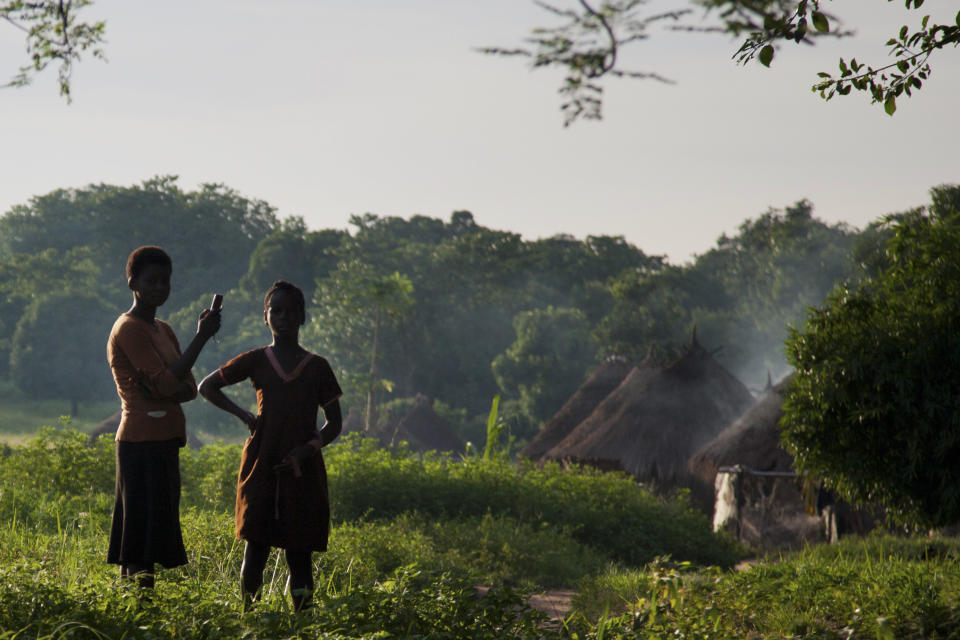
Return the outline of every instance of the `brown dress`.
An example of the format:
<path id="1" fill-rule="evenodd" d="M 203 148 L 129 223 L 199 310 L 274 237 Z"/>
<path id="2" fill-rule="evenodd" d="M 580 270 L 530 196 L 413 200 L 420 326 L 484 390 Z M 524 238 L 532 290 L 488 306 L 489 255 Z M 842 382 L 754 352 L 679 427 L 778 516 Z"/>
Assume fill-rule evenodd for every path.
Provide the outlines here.
<path id="1" fill-rule="evenodd" d="M 295 551 L 326 551 L 329 531 L 329 504 L 326 473 L 321 452 L 301 466 L 302 475 L 296 479 L 290 471 L 275 471 L 274 467 L 293 449 L 316 438 L 318 409 L 339 398 L 342 392 L 330 366 L 324 358 L 309 352 L 291 372 L 284 371 L 268 346 L 239 355 L 220 368 L 220 375 L 227 385 L 249 378 L 257 393 L 258 414 L 251 437 L 245 442 L 239 471 L 235 513 L 236 537 Z M 339 435 L 328 423 L 319 434 L 326 445 Z"/>

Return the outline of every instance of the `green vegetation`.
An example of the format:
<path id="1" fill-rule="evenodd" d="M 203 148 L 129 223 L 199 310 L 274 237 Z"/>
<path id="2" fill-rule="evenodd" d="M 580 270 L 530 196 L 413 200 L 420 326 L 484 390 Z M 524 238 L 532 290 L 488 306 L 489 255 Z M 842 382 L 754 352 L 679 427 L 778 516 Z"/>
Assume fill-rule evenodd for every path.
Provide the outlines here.
<path id="1" fill-rule="evenodd" d="M 834 3 L 823 0 L 690 0 L 691 9 L 677 4 L 669 11 L 647 7 L 645 0 L 579 0 L 575 8 L 535 0 L 552 18 L 564 20 L 556 25 L 534 27 L 521 48 L 483 48 L 481 52 L 502 56 L 519 56 L 532 59 L 532 68 L 558 67 L 564 74 L 560 90 L 565 126 L 582 119 L 601 119 L 604 78 L 634 78 L 670 81 L 654 71 L 625 68 L 623 51 L 632 43 L 648 40 L 653 27 L 666 22 L 668 30 L 729 34 L 742 43 L 733 56 L 740 65 L 755 60 L 769 68 L 778 47 L 813 43 L 820 37 L 846 37 L 855 33 L 839 26 L 842 22 L 829 13 Z M 896 99 L 920 90 L 931 74 L 931 57 L 960 43 L 960 14 L 918 12 L 925 0 L 905 0 L 905 8 L 916 27 L 905 24 L 885 42 L 891 59 L 877 67 L 859 62 L 855 58 L 839 60 L 840 75 L 820 71 L 812 89 L 826 100 L 850 94 L 852 90 L 863 91 L 890 116 L 896 111 Z"/>
<path id="2" fill-rule="evenodd" d="M 712 571 L 664 560 L 652 563 L 641 571 L 614 570 L 583 582 L 573 605 L 587 621 L 600 620 L 594 628 L 599 637 L 601 628 L 607 637 L 766 638 L 807 638 L 828 639 L 855 638 L 952 638 L 960 626 L 960 542 L 954 538 L 899 538 L 878 535 L 860 539 L 847 539 L 834 546 L 821 546 L 760 562 L 739 572 Z"/>
<path id="3" fill-rule="evenodd" d="M 821 308 L 812 311 L 802 329 L 791 332 L 787 353 L 798 372 L 785 407 L 785 440 L 801 468 L 823 479 L 846 499 L 863 504 L 880 503 L 900 521 L 942 527 L 960 520 L 960 473 L 955 462 L 960 454 L 960 399 L 956 391 L 960 383 L 960 323 L 960 188 L 935 188 L 931 206 L 887 218 L 880 227 L 891 236 L 877 276 L 858 288 L 839 287 Z"/>
<path id="4" fill-rule="evenodd" d="M 182 452 L 183 526 L 190 564 L 160 573 L 156 592 L 147 594 L 119 580 L 117 569 L 103 562 L 113 496 L 113 442 L 103 437 L 91 446 L 80 431 L 45 429 L 31 442 L 4 451 L 0 469 L 0 637 L 24 639 L 83 638 L 321 638 L 427 637 L 434 638 L 801 638 L 948 638 L 960 621 L 960 542 L 952 539 L 873 537 L 762 560 L 740 572 L 730 568 L 744 553 L 728 540 L 711 534 L 705 517 L 692 513 L 684 500 L 656 498 L 624 476 L 511 465 L 499 456 L 461 460 L 384 451 L 353 437 L 327 449 L 334 520 L 329 552 L 315 556 L 318 585 L 315 609 L 299 616 L 291 613 L 282 590 L 286 571 L 279 555 L 270 558 L 263 602 L 247 613 L 241 612 L 238 581 L 242 545 L 233 538 L 231 505 L 240 447 L 222 444 Z M 551 587 L 575 588 L 574 608 L 562 621 L 551 623 L 525 603 L 527 595 Z M 481 598 L 475 585 L 492 587 Z"/>
<path id="5" fill-rule="evenodd" d="M 838 280 L 859 281 L 871 256 L 855 260 L 856 230 L 817 221 L 807 201 L 745 221 L 737 233 L 685 266 L 670 265 L 615 236 L 555 237 L 533 240 L 478 225 L 469 211 L 455 211 L 448 219 L 354 216 L 349 230 L 309 230 L 301 219 L 278 220 L 270 204 L 244 198 L 220 184 L 183 192 L 173 177 L 157 177 L 135 186 L 95 185 L 40 195 L 0 216 L 0 378 L 34 397 L 60 395 L 83 417 L 89 405 L 115 397 L 102 354 L 111 319 L 131 305 L 123 270 L 127 253 L 142 243 L 161 244 L 174 260 L 173 293 L 160 312 L 184 342 L 195 332 L 197 317 L 215 290 L 225 293 L 222 329 L 201 354 L 194 372 L 199 378 L 237 354 L 269 341 L 262 319 L 262 295 L 271 282 L 281 277 L 301 285 L 307 298 L 308 324 L 300 335 L 305 346 L 328 357 L 346 393 L 341 404 L 362 422 L 386 420 L 398 402 L 422 394 L 442 405 L 463 441 L 482 442 L 489 399 L 499 393 L 504 423 L 517 440 L 529 439 L 604 357 L 614 354 L 640 360 L 653 346 L 669 355 L 687 342 L 695 325 L 701 342 L 750 387 L 761 388 L 770 369 L 775 375 L 787 368 L 781 347 L 789 324 L 801 322 L 806 306 L 819 304 Z M 228 438 L 244 433 L 241 423 L 199 401 L 186 405 L 190 428 Z M 76 308 L 83 298 L 85 324 L 57 309 Z M 235 390 L 244 405 L 254 401 L 249 386 Z M 80 346 L 91 367 L 78 379 Z M 76 300 L 63 301 L 63 291 L 75 292 Z"/>
<path id="6" fill-rule="evenodd" d="M 0 5 L 0 19 L 26 32 L 26 52 L 30 60 L 29 64 L 20 66 L 17 74 L 7 83 L 3 83 L 0 88 L 8 86 L 19 87 L 29 85 L 33 76 L 52 64 L 58 64 L 58 81 L 60 93 L 69 103 L 73 64 L 81 59 L 84 52 L 90 50 L 91 57 L 105 59 L 102 47 L 104 41 L 105 21 L 84 21 L 77 16 L 86 7 L 92 4 L 92 0 L 73 0 L 69 2 L 46 0 L 25 2 L 21 0 L 1 0 Z"/>

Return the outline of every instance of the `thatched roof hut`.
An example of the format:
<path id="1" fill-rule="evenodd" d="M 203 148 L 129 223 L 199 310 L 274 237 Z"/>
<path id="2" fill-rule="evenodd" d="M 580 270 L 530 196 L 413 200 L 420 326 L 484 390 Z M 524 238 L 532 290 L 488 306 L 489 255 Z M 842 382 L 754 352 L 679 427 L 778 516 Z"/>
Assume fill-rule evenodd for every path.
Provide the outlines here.
<path id="1" fill-rule="evenodd" d="M 434 411 L 431 400 L 424 395 L 418 394 L 411 410 L 400 420 L 388 425 L 378 434 L 384 444 L 390 446 L 405 440 L 413 450 L 424 452 L 428 451 L 449 452 L 461 454 L 465 451 L 465 443 L 446 421 Z"/>
<path id="2" fill-rule="evenodd" d="M 791 373 L 778 383 L 772 386 L 758 402 L 711 441 L 698 450 L 689 460 L 688 469 L 697 482 L 718 488 L 714 522 L 731 530 L 741 540 L 763 548 L 789 548 L 812 542 L 835 540 L 838 534 L 847 532 L 864 533 L 875 527 L 874 514 L 869 510 L 855 510 L 845 503 L 835 503 L 829 493 L 819 492 L 816 496 L 804 494 L 801 480 L 792 476 L 794 458 L 780 446 L 780 420 L 783 415 L 783 403 L 795 374 Z M 730 495 L 720 495 L 719 488 L 726 483 L 734 489 Z M 724 517 L 731 517 L 730 521 L 723 523 Z M 722 467 L 727 473 L 718 474 Z"/>
<path id="3" fill-rule="evenodd" d="M 530 442 L 520 450 L 519 455 L 534 460 L 538 460 L 577 427 L 627 376 L 634 368 L 624 357 L 612 356 L 604 361 L 589 377 Z M 638 368 L 650 368 L 652 361 L 649 356 Z"/>
<path id="4" fill-rule="evenodd" d="M 738 465 L 757 471 L 768 472 L 789 472 L 793 470 L 793 459 L 780 445 L 779 421 L 783 414 L 782 406 L 787 389 L 795 374 L 791 373 L 777 384 L 772 386 L 759 401 L 691 457 L 688 464 L 688 470 L 704 483 L 712 487 L 719 467 Z"/>
<path id="5" fill-rule="evenodd" d="M 668 366 L 650 371 L 634 371 L 575 429 L 545 455 L 545 459 L 574 461 L 607 469 L 622 469 L 640 480 L 664 488 L 691 485 L 686 463 L 691 454 L 715 436 L 753 404 L 754 399 L 744 385 L 718 363 L 697 341 L 695 336 L 681 357 Z"/>

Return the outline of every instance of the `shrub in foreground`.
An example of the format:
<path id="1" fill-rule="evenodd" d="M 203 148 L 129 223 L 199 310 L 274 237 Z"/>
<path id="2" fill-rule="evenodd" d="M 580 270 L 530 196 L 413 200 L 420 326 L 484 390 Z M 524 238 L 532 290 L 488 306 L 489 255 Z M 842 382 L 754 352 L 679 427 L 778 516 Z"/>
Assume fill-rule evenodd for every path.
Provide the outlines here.
<path id="1" fill-rule="evenodd" d="M 526 462 L 514 463 L 500 456 L 485 460 L 471 456 L 462 461 L 435 455 L 414 456 L 404 452 L 378 448 L 371 440 L 347 438 L 329 448 L 328 463 L 333 514 L 336 520 L 389 519 L 407 511 L 438 519 L 477 518 L 488 514 L 511 517 L 517 521 L 567 530 L 578 541 L 602 551 L 613 559 L 639 567 L 663 554 L 702 565 L 733 566 L 742 551 L 730 539 L 715 535 L 707 518 L 692 507 L 684 495 L 668 501 L 644 489 L 625 474 L 606 473 L 588 468 L 566 470 L 553 463 L 540 467 Z"/>

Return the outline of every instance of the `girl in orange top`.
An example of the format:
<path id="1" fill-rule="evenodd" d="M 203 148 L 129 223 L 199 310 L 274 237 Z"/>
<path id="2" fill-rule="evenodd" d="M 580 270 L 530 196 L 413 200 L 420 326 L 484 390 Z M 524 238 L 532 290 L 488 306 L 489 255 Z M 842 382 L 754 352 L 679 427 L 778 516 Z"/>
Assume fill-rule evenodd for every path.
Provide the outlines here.
<path id="1" fill-rule="evenodd" d="M 272 344 L 239 355 L 205 378 L 200 385 L 199 392 L 216 406 L 238 417 L 247 425 L 251 433 L 244 446 L 238 480 L 235 515 L 236 536 L 246 541 L 240 577 L 245 606 L 257 600 L 270 547 L 284 548 L 289 571 L 288 585 L 296 612 L 310 605 L 314 585 L 311 553 L 326 551 L 329 528 L 329 505 L 325 467 L 320 449 L 340 435 L 342 424 L 339 402 L 341 391 L 330 365 L 325 359 L 302 348 L 298 341 L 299 328 L 305 321 L 304 297 L 299 288 L 285 281 L 277 281 L 265 295 L 264 318 L 273 336 Z M 256 416 L 238 406 L 222 392 L 222 388 L 249 378 L 256 390 L 258 412 Z M 317 429 L 318 410 L 322 407 L 326 420 L 323 429 Z"/>
<path id="2" fill-rule="evenodd" d="M 185 419 L 179 404 L 196 398 L 196 385 L 190 370 L 206 341 L 219 330 L 220 312 L 205 310 L 200 316 L 196 335 L 183 354 L 171 326 L 156 318 L 156 310 L 169 297 L 172 266 L 170 256 L 159 247 L 143 246 L 130 253 L 126 267 L 129 288 L 133 291 L 134 305 L 116 321 L 108 339 L 107 356 L 122 404 L 122 417 L 116 436 L 116 496 L 107 561 L 121 566 L 122 577 L 138 576 L 141 586 L 153 587 L 155 563 L 168 568 L 187 563 L 179 521 L 180 478 L 179 471 L 179 450 L 186 442 Z"/>

